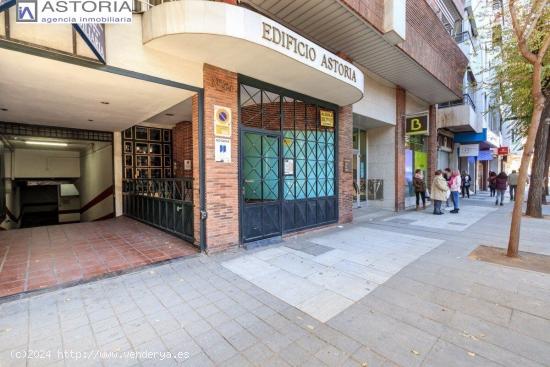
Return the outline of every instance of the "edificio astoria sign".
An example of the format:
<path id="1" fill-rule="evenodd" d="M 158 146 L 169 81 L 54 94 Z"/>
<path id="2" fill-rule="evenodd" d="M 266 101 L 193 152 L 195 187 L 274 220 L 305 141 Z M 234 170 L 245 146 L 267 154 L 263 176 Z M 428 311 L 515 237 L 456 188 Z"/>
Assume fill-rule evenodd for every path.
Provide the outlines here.
<path id="1" fill-rule="evenodd" d="M 356 68 L 350 63 L 331 53 L 326 50 L 293 32 L 276 24 L 262 21 L 262 39 L 268 41 L 289 51 L 299 58 L 303 63 L 318 66 L 322 69 L 354 84 L 358 82 L 356 72 Z"/>

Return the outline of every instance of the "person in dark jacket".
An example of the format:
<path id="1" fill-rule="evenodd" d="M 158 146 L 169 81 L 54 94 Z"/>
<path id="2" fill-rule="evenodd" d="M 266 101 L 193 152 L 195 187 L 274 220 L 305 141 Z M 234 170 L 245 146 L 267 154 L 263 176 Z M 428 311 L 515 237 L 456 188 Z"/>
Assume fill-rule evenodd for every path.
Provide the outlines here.
<path id="1" fill-rule="evenodd" d="M 463 199 L 466 195 L 469 199 L 470 197 L 470 190 L 471 182 L 472 180 L 470 175 L 465 171 L 463 171 L 462 176 L 462 187 L 461 189 L 462 193 L 462 197 Z"/>
<path id="2" fill-rule="evenodd" d="M 500 198 L 500 203 L 501 207 L 503 205 L 504 197 L 504 193 L 506 192 L 508 184 L 507 185 L 508 177 L 505 172 L 501 172 L 497 177 L 496 175 L 495 183 L 495 187 L 497 192 L 496 195 L 496 200 L 495 205 L 499 205 L 499 196 Z"/>
<path id="3" fill-rule="evenodd" d="M 413 180 L 413 184 L 416 196 L 416 210 L 419 210 L 420 206 L 420 197 L 422 200 L 422 208 L 425 209 L 426 207 L 426 186 L 423 174 L 421 170 L 417 169 L 414 176 Z"/>
<path id="4" fill-rule="evenodd" d="M 489 174 L 488 182 L 489 184 L 490 192 L 490 196 L 493 197 L 496 195 L 496 178 L 497 176 L 495 172 L 491 171 Z"/>

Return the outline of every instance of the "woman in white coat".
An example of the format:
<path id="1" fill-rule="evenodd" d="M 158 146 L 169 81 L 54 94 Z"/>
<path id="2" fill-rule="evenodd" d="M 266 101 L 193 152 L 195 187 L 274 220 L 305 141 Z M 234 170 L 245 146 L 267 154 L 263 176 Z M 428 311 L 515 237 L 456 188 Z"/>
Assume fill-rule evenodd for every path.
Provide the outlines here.
<path id="1" fill-rule="evenodd" d="M 442 202 L 447 200 L 447 193 L 449 189 L 448 184 L 444 177 L 442 175 L 442 170 L 436 170 L 434 178 L 432 182 L 431 193 L 431 198 L 434 203 L 434 210 L 433 215 L 442 215 L 443 213 L 441 209 Z"/>

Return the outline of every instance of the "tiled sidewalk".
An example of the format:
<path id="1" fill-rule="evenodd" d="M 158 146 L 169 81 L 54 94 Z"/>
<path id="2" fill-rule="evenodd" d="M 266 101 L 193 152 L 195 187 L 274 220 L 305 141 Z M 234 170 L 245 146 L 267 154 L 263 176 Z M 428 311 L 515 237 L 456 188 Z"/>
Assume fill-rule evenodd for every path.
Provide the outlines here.
<path id="1" fill-rule="evenodd" d="M 424 227 L 380 219 L 317 232 L 283 244 L 290 249 L 320 257 L 330 244 L 340 251 L 344 243 L 355 249 L 374 249 L 377 241 L 394 236 L 408 253 L 415 244 L 428 246 L 430 242 L 445 242 L 418 258 L 326 322 L 321 322 L 221 265 L 253 253 L 242 250 L 178 260 L 136 272 L 10 302 L 0 303 L 0 366 L 7 366 L 201 366 L 234 366 L 397 367 L 483 367 L 550 367 L 550 275 L 471 260 L 468 255 L 475 247 L 489 239 L 495 243 L 504 241 L 511 206 L 504 206 L 462 232 Z M 522 242 L 548 248 L 547 220 L 525 220 Z M 253 252 L 265 259 L 286 249 L 273 247 Z M 24 358 L 24 351 L 41 352 L 42 358 Z M 469 215 L 465 203 L 463 216 Z"/>
<path id="2" fill-rule="evenodd" d="M 161 261 L 197 253 L 197 248 L 171 235 L 131 219 L 122 217 L 116 219 L 94 222 L 70 224 L 22 229 L 0 232 L 0 297 L 10 296 L 18 293 L 72 283 Z"/>

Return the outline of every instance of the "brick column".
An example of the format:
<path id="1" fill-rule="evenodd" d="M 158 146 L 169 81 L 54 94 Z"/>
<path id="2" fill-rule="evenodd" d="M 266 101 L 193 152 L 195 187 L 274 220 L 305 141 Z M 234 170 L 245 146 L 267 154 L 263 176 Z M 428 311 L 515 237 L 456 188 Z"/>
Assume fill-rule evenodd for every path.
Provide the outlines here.
<path id="1" fill-rule="evenodd" d="M 239 158 L 238 153 L 238 83 L 237 74 L 216 67 L 205 63 L 203 71 L 204 87 L 204 129 L 206 192 L 206 209 L 208 216 L 206 223 L 206 239 L 209 253 L 219 251 L 239 244 L 239 198 L 238 167 Z M 232 112 L 231 163 L 225 163 L 215 162 L 214 149 L 215 145 L 214 136 L 214 105 L 230 108 Z"/>
<path id="2" fill-rule="evenodd" d="M 431 186 L 431 182 L 434 176 L 434 173 L 437 168 L 438 151 L 437 130 L 437 110 L 435 105 L 431 105 L 429 108 L 429 133 L 427 145 L 428 153 L 428 170 L 427 175 L 426 182 L 429 188 Z"/>
<path id="3" fill-rule="evenodd" d="M 344 172 L 344 162 L 349 160 L 349 167 L 352 168 L 353 156 L 353 126 L 352 105 L 339 107 L 338 116 L 338 169 L 339 207 L 339 223 L 344 223 L 351 222 L 353 218 L 352 208 L 353 202 L 353 169 L 348 172 Z"/>
<path id="4" fill-rule="evenodd" d="M 200 184 L 199 177 L 200 179 L 199 155 L 198 136 L 199 127 L 198 123 L 199 101 L 198 95 L 196 93 L 192 98 L 192 136 L 194 137 L 192 140 L 192 165 L 193 187 L 194 217 L 194 231 L 195 245 L 200 243 Z"/>
<path id="5" fill-rule="evenodd" d="M 406 91 L 400 87 L 396 87 L 396 115 L 395 138 L 395 211 L 405 210 L 405 124 L 406 102 Z"/>

